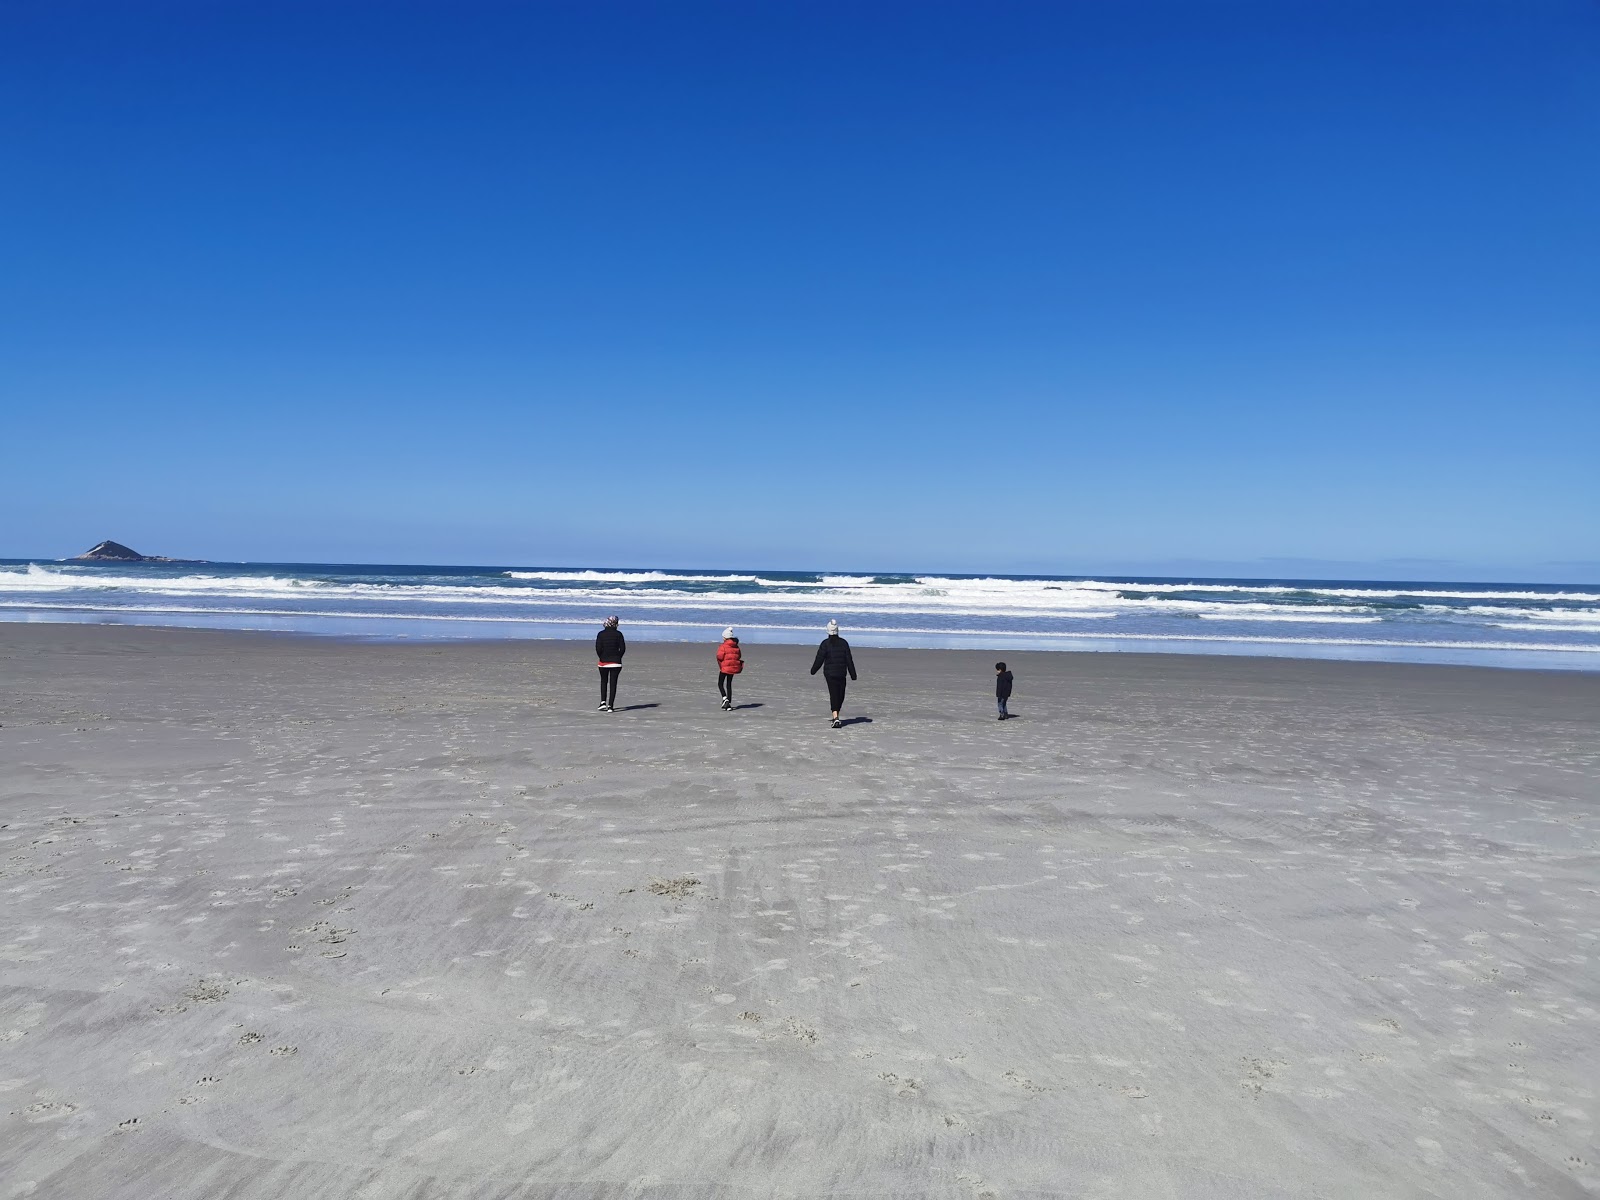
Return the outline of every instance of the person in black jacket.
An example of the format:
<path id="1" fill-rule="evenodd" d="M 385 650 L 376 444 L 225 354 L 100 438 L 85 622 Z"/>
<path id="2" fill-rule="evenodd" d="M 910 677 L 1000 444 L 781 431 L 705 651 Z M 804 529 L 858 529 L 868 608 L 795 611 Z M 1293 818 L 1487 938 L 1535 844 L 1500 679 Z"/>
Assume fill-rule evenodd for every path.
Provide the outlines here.
<path id="1" fill-rule="evenodd" d="M 1005 662 L 997 662 L 995 666 L 996 676 L 996 693 L 998 712 L 998 719 L 1002 721 L 1009 718 L 1008 701 L 1012 693 L 1013 677 Z"/>
<path id="2" fill-rule="evenodd" d="M 626 647 L 625 639 L 619 628 L 619 618 L 614 615 L 607 618 L 602 629 L 596 637 L 595 647 L 598 663 L 601 696 L 598 711 L 613 712 L 618 680 Z"/>
<path id="3" fill-rule="evenodd" d="M 836 620 L 830 620 L 827 629 L 829 634 L 820 644 L 810 673 L 814 675 L 821 669 L 828 687 L 832 712 L 832 728 L 842 728 L 840 717 L 846 688 L 846 674 L 852 680 L 858 678 L 849 643 L 838 634 L 839 627 Z"/>

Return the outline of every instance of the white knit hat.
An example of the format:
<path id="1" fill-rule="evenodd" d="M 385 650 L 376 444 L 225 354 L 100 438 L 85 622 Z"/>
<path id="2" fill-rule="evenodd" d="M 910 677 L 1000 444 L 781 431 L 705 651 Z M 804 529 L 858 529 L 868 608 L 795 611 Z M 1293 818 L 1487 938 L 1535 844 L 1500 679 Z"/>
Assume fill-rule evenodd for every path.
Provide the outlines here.
<path id="1" fill-rule="evenodd" d="M 837 620 L 830 620 L 827 627 L 827 631 L 830 636 L 836 636 L 839 631 L 839 626 Z"/>
<path id="2" fill-rule="evenodd" d="M 725 628 L 722 632 L 722 638 L 725 640 L 731 639 L 735 636 L 733 627 L 730 626 Z"/>

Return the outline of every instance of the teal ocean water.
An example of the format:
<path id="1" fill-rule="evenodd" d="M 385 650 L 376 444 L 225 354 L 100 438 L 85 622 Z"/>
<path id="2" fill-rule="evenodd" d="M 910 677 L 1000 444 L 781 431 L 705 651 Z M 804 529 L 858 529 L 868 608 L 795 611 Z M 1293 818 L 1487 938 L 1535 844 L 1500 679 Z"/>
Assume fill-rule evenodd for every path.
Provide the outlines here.
<path id="1" fill-rule="evenodd" d="M 810 643 L 833 617 L 859 645 L 1251 654 L 1477 664 L 1544 669 L 1600 670 L 1600 586 L 1326 580 L 835 574 L 796 572 L 306 564 L 87 564 L 0 559 L 0 620 L 137 624 L 266 630 L 366 638 L 435 639 L 588 638 L 606 614 L 618 613 L 631 639 L 710 642 L 729 623 L 750 642 Z"/>

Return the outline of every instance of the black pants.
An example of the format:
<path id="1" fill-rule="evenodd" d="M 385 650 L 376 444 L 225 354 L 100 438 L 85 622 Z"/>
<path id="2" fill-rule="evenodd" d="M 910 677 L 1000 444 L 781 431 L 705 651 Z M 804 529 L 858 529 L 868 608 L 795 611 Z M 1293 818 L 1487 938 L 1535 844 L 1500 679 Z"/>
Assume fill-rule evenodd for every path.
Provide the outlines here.
<path id="1" fill-rule="evenodd" d="M 733 686 L 734 674 L 721 672 L 718 678 L 718 690 L 720 695 L 731 704 L 733 697 Z"/>
<path id="2" fill-rule="evenodd" d="M 600 694 L 601 702 L 608 705 L 614 705 L 621 666 L 599 668 L 600 682 Z"/>
<path id="3" fill-rule="evenodd" d="M 830 711 L 837 712 L 842 711 L 846 688 L 846 676 L 825 675 L 830 699 Z"/>

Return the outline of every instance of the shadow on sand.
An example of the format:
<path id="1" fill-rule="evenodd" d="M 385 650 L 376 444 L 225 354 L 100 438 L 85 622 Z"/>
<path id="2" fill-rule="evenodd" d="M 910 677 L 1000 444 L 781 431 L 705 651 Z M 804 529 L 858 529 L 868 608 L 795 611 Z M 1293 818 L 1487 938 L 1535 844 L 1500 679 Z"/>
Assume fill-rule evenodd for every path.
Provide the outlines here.
<path id="1" fill-rule="evenodd" d="M 733 709 L 735 711 L 760 708 L 764 706 L 764 702 L 751 702 L 753 703 L 736 704 Z"/>
<path id="2" fill-rule="evenodd" d="M 660 704 L 656 702 L 635 704 L 618 707 L 616 711 L 621 712 L 625 712 L 644 709 L 652 709 L 660 707 Z"/>
<path id="3" fill-rule="evenodd" d="M 859 716 L 855 717 L 842 719 L 840 723 L 842 727 L 860 724 L 872 723 L 874 719 L 864 716 Z"/>

